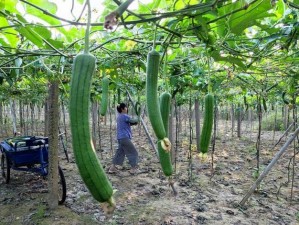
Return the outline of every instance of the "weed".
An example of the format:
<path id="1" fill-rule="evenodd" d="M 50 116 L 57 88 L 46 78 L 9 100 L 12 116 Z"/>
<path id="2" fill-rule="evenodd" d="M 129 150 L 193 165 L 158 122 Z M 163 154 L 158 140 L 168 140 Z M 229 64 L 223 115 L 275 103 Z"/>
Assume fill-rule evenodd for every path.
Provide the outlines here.
<path id="1" fill-rule="evenodd" d="M 45 216 L 45 214 L 46 206 L 42 204 L 38 205 L 38 206 L 35 213 L 32 216 L 32 220 L 35 222 L 41 221 Z"/>

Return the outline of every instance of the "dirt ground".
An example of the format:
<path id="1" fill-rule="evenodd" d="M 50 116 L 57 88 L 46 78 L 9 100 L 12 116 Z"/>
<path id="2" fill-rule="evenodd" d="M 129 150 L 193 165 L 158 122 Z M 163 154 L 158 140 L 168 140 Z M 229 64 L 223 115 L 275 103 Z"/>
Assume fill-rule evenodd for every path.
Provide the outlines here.
<path id="1" fill-rule="evenodd" d="M 143 131 L 140 127 L 133 127 L 133 141 L 138 149 L 140 156 L 140 168 L 142 173 L 133 176 L 129 174 L 127 163 L 117 175 L 108 175 L 113 187 L 117 190 L 114 196 L 117 206 L 113 216 L 106 216 L 98 203 L 90 195 L 79 175 L 72 154 L 71 145 L 67 147 L 72 161 L 67 162 L 62 149 L 60 153 L 60 164 L 63 169 L 67 184 L 67 198 L 65 204 L 60 206 L 55 210 L 49 210 L 47 206 L 47 182 L 35 174 L 24 172 L 12 171 L 10 184 L 5 184 L 4 179 L 0 176 L 0 224 L 15 225 L 21 224 L 66 225 L 96 224 L 111 225 L 117 224 L 134 225 L 164 225 L 227 224 L 246 225 L 259 224 L 264 225 L 271 224 L 299 224 L 299 186 L 298 163 L 296 159 L 294 166 L 295 172 L 293 176 L 293 163 L 289 164 L 291 158 L 295 153 L 292 145 L 262 182 L 258 190 L 253 194 L 242 208 L 237 205 L 243 198 L 257 177 L 256 172 L 256 133 L 247 131 L 243 133 L 241 138 L 232 137 L 231 132 L 222 130 L 217 136 L 213 162 L 214 170 L 212 170 L 212 163 L 211 150 L 207 160 L 202 161 L 194 149 L 194 144 L 190 147 L 188 131 L 183 130 L 180 134 L 180 140 L 177 146 L 177 157 L 175 165 L 174 185 L 179 195 L 175 196 L 166 179 L 162 174 L 158 160 Z M 277 132 L 273 141 L 273 132 L 262 132 L 260 162 L 262 170 L 268 165 L 275 154 L 287 139 L 283 139 L 277 147 L 273 148 L 274 144 L 279 138 L 282 133 Z M 106 171 L 111 162 L 111 155 L 110 126 L 103 126 L 101 131 L 102 137 L 102 151 L 97 152 L 100 159 Z M 192 158 L 188 157 L 190 150 L 192 151 Z M 117 147 L 114 141 L 113 148 Z"/>

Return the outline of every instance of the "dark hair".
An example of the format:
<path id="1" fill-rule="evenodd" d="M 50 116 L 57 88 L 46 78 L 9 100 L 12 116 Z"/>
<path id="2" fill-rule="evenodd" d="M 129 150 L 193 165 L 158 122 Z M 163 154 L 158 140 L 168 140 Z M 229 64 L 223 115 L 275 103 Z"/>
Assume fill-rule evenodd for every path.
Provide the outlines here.
<path id="1" fill-rule="evenodd" d="M 125 103 L 121 103 L 117 105 L 117 110 L 120 114 L 121 113 L 123 109 L 127 107 Z"/>

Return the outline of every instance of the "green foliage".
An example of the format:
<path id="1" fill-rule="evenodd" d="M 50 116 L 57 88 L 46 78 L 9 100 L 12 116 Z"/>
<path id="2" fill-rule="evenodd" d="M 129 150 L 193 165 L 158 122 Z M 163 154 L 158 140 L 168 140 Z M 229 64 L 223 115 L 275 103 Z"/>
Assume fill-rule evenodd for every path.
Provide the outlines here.
<path id="1" fill-rule="evenodd" d="M 282 116 L 278 114 L 275 122 L 275 112 L 271 112 L 266 118 L 264 115 L 262 122 L 262 130 L 273 131 L 273 130 L 278 131 L 283 131 L 284 129 L 284 125 Z"/>
<path id="2" fill-rule="evenodd" d="M 169 84 L 169 90 L 173 96 L 178 96 L 179 105 L 185 103 L 187 93 L 191 90 L 196 90 L 203 94 L 207 93 L 208 84 L 213 88 L 212 92 L 216 92 L 228 102 L 240 103 L 237 95 L 246 95 L 249 107 L 255 104 L 255 94 L 266 98 L 268 104 L 276 103 L 280 92 L 287 91 L 286 99 L 291 100 L 292 96 L 298 92 L 298 38 L 298 10 L 294 6 L 298 1 L 291 1 L 287 3 L 283 0 L 271 1 L 260 0 L 252 1 L 244 0 L 232 1 L 216 1 L 180 0 L 176 1 L 162 0 L 146 2 L 134 1 L 134 7 L 129 8 L 135 13 L 125 13 L 121 22 L 114 32 L 106 32 L 101 25 L 105 17 L 119 6 L 117 2 L 104 0 L 101 5 L 92 1 L 93 15 L 92 21 L 93 25 L 90 34 L 91 51 L 97 57 L 97 69 L 108 69 L 112 71 L 109 75 L 111 82 L 110 89 L 114 90 L 118 86 L 128 85 L 135 90 L 145 90 L 146 54 L 151 48 L 154 34 L 153 30 L 157 29 L 156 49 L 161 53 L 161 63 L 168 67 L 163 75 Z M 33 82 L 40 84 L 39 79 L 50 80 L 42 64 L 35 60 L 42 57 L 47 65 L 51 64 L 60 65 L 59 60 L 51 60 L 65 54 L 69 64 L 54 71 L 64 71 L 60 75 L 63 85 L 60 89 L 66 92 L 68 88 L 68 81 L 65 74 L 70 74 L 72 57 L 82 50 L 83 46 L 86 17 L 85 12 L 81 15 L 75 11 L 83 11 L 84 0 L 65 1 L 35 0 L 25 2 L 13 0 L 6 0 L 0 3 L 1 14 L 0 19 L 1 34 L 0 39 L 2 63 L 0 68 L 4 78 L 0 82 L 5 87 L 8 82 L 12 90 L 6 87 L 1 90 L 6 99 L 12 95 L 16 96 L 21 91 L 24 98 L 31 99 L 31 95 L 23 93 L 32 93 L 40 99 L 44 97 L 39 95 L 40 91 L 33 91 L 34 85 L 19 85 L 23 75 L 33 78 Z M 11 59 L 22 58 L 23 63 L 18 75 Z M 66 7 L 63 19 L 58 13 L 65 3 L 75 7 Z M 165 81 L 159 78 L 158 83 L 159 87 L 158 91 L 163 90 Z M 96 88 L 93 92 L 94 96 L 99 97 L 100 90 Z M 277 82 L 277 86 L 267 93 L 267 89 Z M 138 18 L 134 14 L 143 16 Z M 158 21 L 157 27 L 153 25 Z"/>

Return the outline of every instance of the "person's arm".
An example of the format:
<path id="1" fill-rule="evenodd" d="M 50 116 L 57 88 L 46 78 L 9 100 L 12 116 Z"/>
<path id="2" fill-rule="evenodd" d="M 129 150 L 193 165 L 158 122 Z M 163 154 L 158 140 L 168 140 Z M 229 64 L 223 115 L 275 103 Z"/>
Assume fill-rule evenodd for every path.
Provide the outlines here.
<path id="1" fill-rule="evenodd" d="M 139 123 L 139 119 L 137 118 L 130 118 L 129 121 L 130 125 L 137 125 Z"/>

